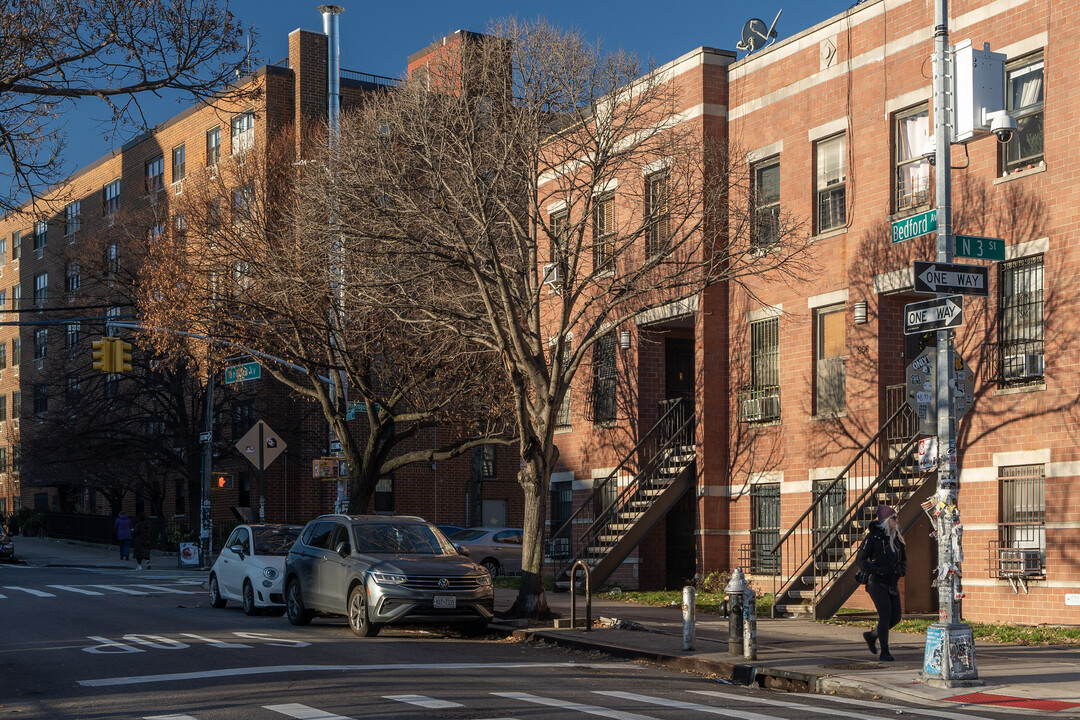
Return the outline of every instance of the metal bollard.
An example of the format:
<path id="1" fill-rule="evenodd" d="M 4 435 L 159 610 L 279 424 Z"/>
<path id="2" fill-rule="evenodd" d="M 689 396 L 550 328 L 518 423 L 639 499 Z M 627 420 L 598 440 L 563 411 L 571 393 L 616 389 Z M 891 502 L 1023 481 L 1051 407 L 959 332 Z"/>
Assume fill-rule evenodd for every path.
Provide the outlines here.
<path id="1" fill-rule="evenodd" d="M 740 655 L 743 651 L 743 606 L 744 593 L 747 588 L 744 576 L 741 569 L 737 568 L 733 573 L 729 582 L 725 589 L 729 605 L 729 620 L 728 653 L 734 655 Z"/>
<path id="2" fill-rule="evenodd" d="M 683 622 L 683 650 L 693 650 L 695 642 L 695 622 L 696 600 L 694 587 L 686 585 L 683 589 L 683 600 L 682 604 Z"/>
<path id="3" fill-rule="evenodd" d="M 756 619 L 757 615 L 756 598 L 754 590 L 748 587 L 743 594 L 743 648 L 744 658 L 748 660 L 756 660 Z"/>
<path id="4" fill-rule="evenodd" d="M 579 559 L 572 565 L 570 573 L 571 626 L 571 629 L 576 629 L 577 625 L 576 604 L 576 595 L 574 583 L 577 569 L 580 567 L 584 574 L 584 583 L 586 603 L 585 616 L 585 632 L 591 631 L 591 602 L 590 569 L 584 560 Z"/>

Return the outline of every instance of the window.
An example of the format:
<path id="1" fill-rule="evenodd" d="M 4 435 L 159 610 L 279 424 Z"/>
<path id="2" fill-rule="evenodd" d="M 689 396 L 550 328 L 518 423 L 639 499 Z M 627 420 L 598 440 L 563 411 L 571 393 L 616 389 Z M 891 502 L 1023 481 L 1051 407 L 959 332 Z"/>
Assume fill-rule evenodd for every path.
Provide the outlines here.
<path id="1" fill-rule="evenodd" d="M 7 421 L 7 395 L 0 395 L 0 421 Z"/>
<path id="2" fill-rule="evenodd" d="M 768 246 L 776 242 L 779 238 L 780 184 L 780 165 L 778 157 L 755 165 L 752 169 L 753 222 L 751 229 L 751 242 L 758 247 Z"/>
<path id="3" fill-rule="evenodd" d="M 573 497 L 572 482 L 552 482 L 551 489 L 551 532 L 554 533 L 564 526 L 573 513 Z M 551 543 L 551 557 L 567 557 L 570 548 L 568 534 L 564 534 L 558 537 L 553 537 Z"/>
<path id="4" fill-rule="evenodd" d="M 1044 373 L 1044 331 L 1043 256 L 1037 255 L 1001 264 L 1000 301 L 1000 355 L 1001 381 L 1008 383 L 1022 383 L 1042 380 Z"/>
<path id="5" fill-rule="evenodd" d="M 646 216 L 647 220 L 646 253 L 647 258 L 652 259 L 665 253 L 669 250 L 670 236 L 669 179 L 667 171 L 662 171 L 649 175 L 646 179 Z"/>
<path id="6" fill-rule="evenodd" d="M 255 404 L 253 399 L 239 401 L 234 404 L 232 410 L 232 438 L 238 440 L 254 426 L 255 422 Z"/>
<path id="7" fill-rule="evenodd" d="M 69 356 L 72 357 L 76 355 L 81 338 L 82 331 L 80 322 L 70 322 L 66 324 L 65 344 L 65 348 Z"/>
<path id="8" fill-rule="evenodd" d="M 16 311 L 21 309 L 21 284 L 17 284 L 12 287 L 12 310 Z"/>
<path id="9" fill-rule="evenodd" d="M 556 414 L 555 423 L 555 428 L 559 429 L 572 427 L 572 417 L 571 388 L 567 386 L 563 400 Z M 564 346 L 563 361 L 562 365 L 564 375 L 567 364 L 571 362 L 573 355 L 571 342 L 568 339 Z M 556 339 L 552 338 L 550 342 L 552 351 L 553 361 L 556 348 Z"/>
<path id="10" fill-rule="evenodd" d="M 67 377 L 65 392 L 65 403 L 67 407 L 77 407 L 79 403 L 81 394 L 81 385 L 79 377 L 73 375 Z"/>
<path id="11" fill-rule="evenodd" d="M 71 293 L 78 291 L 81 286 L 81 268 L 78 259 L 68 261 L 66 266 L 65 281 L 65 288 L 66 292 Z"/>
<path id="12" fill-rule="evenodd" d="M 220 159 L 221 134 L 220 127 L 216 127 L 206 132 L 206 163 L 208 166 L 216 164 Z"/>
<path id="13" fill-rule="evenodd" d="M 7 343 L 0 343 L 0 369 L 3 369 L 7 367 Z"/>
<path id="14" fill-rule="evenodd" d="M 147 194 L 153 194 L 163 189 L 164 183 L 164 165 L 163 156 L 157 156 L 157 157 L 145 163 L 145 190 Z"/>
<path id="15" fill-rule="evenodd" d="M 486 444 L 478 447 L 481 476 L 484 480 L 493 480 L 497 479 L 496 461 L 496 445 L 492 444 Z"/>
<path id="16" fill-rule="evenodd" d="M 47 413 L 48 409 L 48 389 L 46 384 L 36 384 L 34 387 L 34 410 L 35 414 L 40 415 Z"/>
<path id="17" fill-rule="evenodd" d="M 172 149 L 172 182 L 176 183 L 184 179 L 186 175 L 186 149 L 184 143 Z"/>
<path id="18" fill-rule="evenodd" d="M 19 419 L 21 415 L 21 391 L 12 391 L 11 416 L 13 420 Z"/>
<path id="19" fill-rule="evenodd" d="M 81 225 L 81 205 L 80 201 L 76 200 L 67 204 L 65 208 L 65 236 L 70 236 L 80 229 Z"/>
<path id="20" fill-rule="evenodd" d="M 15 231 L 12 235 L 12 261 L 21 259 L 21 231 Z"/>
<path id="21" fill-rule="evenodd" d="M 7 290 L 0 290 L 0 318 L 5 318 L 6 316 L 7 294 Z"/>
<path id="22" fill-rule="evenodd" d="M 751 485 L 750 493 L 752 572 L 762 574 L 772 574 L 778 572 L 781 568 L 779 554 L 773 555 L 769 551 L 780 540 L 780 483 L 761 483 Z"/>
<path id="23" fill-rule="evenodd" d="M 813 488 L 814 499 L 823 498 L 814 506 L 813 517 L 813 534 L 815 545 L 838 523 L 843 519 L 847 508 L 846 480 L 841 480 L 834 485 L 832 480 L 814 481 Z M 825 551 L 827 557 L 828 551 Z"/>
<path id="24" fill-rule="evenodd" d="M 818 141 L 816 149 L 816 188 L 817 232 L 821 233 L 842 227 L 846 224 L 846 146 L 844 134 L 824 140 Z"/>
<path id="25" fill-rule="evenodd" d="M 253 147 L 254 141 L 254 123 L 255 119 L 254 112 L 249 111 L 240 114 L 232 118 L 232 138 L 231 151 L 234 156 Z"/>
<path id="26" fill-rule="evenodd" d="M 41 273 L 34 276 L 34 303 L 36 307 L 42 307 L 47 303 L 48 297 L 48 273 Z"/>
<path id="27" fill-rule="evenodd" d="M 33 243 L 33 247 L 35 251 L 39 251 L 43 250 L 47 243 L 48 222 L 44 220 L 37 220 L 35 224 Z"/>
<path id="28" fill-rule="evenodd" d="M 120 270 L 120 262 L 118 245 L 114 243 L 106 246 L 105 260 L 106 262 L 106 271 L 111 274 L 117 274 Z"/>
<path id="29" fill-rule="evenodd" d="M 816 310 L 815 318 L 815 414 L 819 416 L 833 416 L 843 413 L 846 407 L 845 357 L 846 351 L 844 305 Z"/>
<path id="30" fill-rule="evenodd" d="M 556 265 L 555 272 L 565 273 L 567 269 L 565 265 L 568 243 L 569 215 L 567 210 L 550 216 L 551 251 L 551 262 Z M 562 277 L 548 276 L 547 281 L 562 283 Z"/>
<path id="31" fill-rule="evenodd" d="M 744 422 L 772 421 L 780 418 L 779 357 L 779 339 L 778 331 L 779 319 L 774 317 L 750 323 L 750 373 L 749 384 L 740 394 L 740 419 Z"/>
<path id="32" fill-rule="evenodd" d="M 158 241 L 164 233 L 164 223 L 156 223 L 151 225 L 147 232 L 147 237 L 148 243 L 152 244 Z"/>
<path id="33" fill-rule="evenodd" d="M 1043 127 L 1044 87 L 1043 58 L 1041 53 L 1009 64 L 1006 69 L 1007 111 L 1016 119 L 1017 129 L 1012 138 L 1003 148 L 1003 171 L 1007 172 L 1037 165 L 1044 159 Z"/>
<path id="34" fill-rule="evenodd" d="M 7 447 L 0 447 L 0 473 L 6 473 L 8 469 L 7 458 Z"/>
<path id="35" fill-rule="evenodd" d="M 105 185 L 102 192 L 103 202 L 103 216 L 111 219 L 119 210 L 120 202 L 120 180 L 118 179 Z"/>
<path id="36" fill-rule="evenodd" d="M 615 203 L 613 194 L 609 193 L 600 197 L 596 202 L 594 222 L 594 271 L 600 273 L 614 270 L 614 247 L 615 225 L 614 215 Z"/>
<path id="37" fill-rule="evenodd" d="M 6 265 L 7 260 L 8 241 L 6 235 L 5 237 L 0 237 L 0 267 Z"/>
<path id="38" fill-rule="evenodd" d="M 177 213 L 174 218 L 174 230 L 177 237 L 183 237 L 186 233 L 186 215 L 182 213 Z"/>
<path id="39" fill-rule="evenodd" d="M 234 224 L 250 223 L 256 210 L 255 205 L 255 192 L 252 184 L 246 184 L 233 192 L 232 205 L 232 220 Z"/>
<path id="40" fill-rule="evenodd" d="M 11 363 L 13 367 L 19 366 L 21 362 L 21 338 L 16 337 L 11 339 Z"/>
<path id="41" fill-rule="evenodd" d="M 1034 551 L 1038 551 L 1040 569 L 1045 561 L 1046 544 L 1045 537 L 1045 472 L 1044 465 L 1000 467 L 998 476 L 1000 491 L 1000 511 L 999 532 L 1001 547 Z"/>
<path id="42" fill-rule="evenodd" d="M 41 328 L 34 331 L 34 360 L 44 360 L 47 354 L 48 332 L 47 328 Z"/>
<path id="43" fill-rule="evenodd" d="M 896 173 L 895 182 L 896 194 L 895 213 L 902 213 L 930 204 L 930 167 L 929 160 L 921 155 L 929 135 L 928 109 L 925 105 L 896 115 L 894 128 L 895 140 L 895 163 Z"/>
<path id="44" fill-rule="evenodd" d="M 374 512 L 379 513 L 390 513 L 394 512 L 394 479 L 392 474 L 380 477 L 376 485 L 374 495 Z"/>
<path id="45" fill-rule="evenodd" d="M 616 356 L 617 340 L 613 332 L 599 338 L 593 347 L 593 395 L 591 403 L 594 423 L 609 423 L 617 420 L 617 379 Z"/>

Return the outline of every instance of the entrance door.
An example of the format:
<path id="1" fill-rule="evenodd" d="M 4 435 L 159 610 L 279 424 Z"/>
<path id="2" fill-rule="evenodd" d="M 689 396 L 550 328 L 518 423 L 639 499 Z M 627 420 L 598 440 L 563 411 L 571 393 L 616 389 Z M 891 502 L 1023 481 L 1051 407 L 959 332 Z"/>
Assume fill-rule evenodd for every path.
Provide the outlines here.
<path id="1" fill-rule="evenodd" d="M 688 339 L 667 338 L 665 342 L 665 399 L 693 397 L 694 389 L 693 341 Z"/>

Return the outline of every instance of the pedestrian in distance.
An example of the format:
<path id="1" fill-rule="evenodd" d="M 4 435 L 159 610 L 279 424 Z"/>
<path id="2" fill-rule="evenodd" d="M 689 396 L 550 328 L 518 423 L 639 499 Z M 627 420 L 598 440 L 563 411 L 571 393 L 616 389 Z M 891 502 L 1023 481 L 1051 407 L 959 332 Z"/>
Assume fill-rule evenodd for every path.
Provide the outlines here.
<path id="1" fill-rule="evenodd" d="M 130 518 L 122 511 L 114 523 L 114 533 L 119 543 L 120 554 L 121 560 L 128 560 L 130 555 L 130 551 L 133 527 Z"/>
<path id="2" fill-rule="evenodd" d="M 150 523 L 141 512 L 138 516 L 132 532 L 132 541 L 135 560 L 137 561 L 137 570 L 150 569 L 150 551 L 152 539 L 152 528 Z"/>
<path id="3" fill-rule="evenodd" d="M 893 508 L 883 504 L 877 507 L 876 520 L 869 524 L 866 535 L 856 557 L 856 564 L 868 573 L 866 589 L 872 600 L 878 615 L 878 622 L 875 628 L 862 634 L 871 653 L 878 654 L 878 643 L 880 643 L 880 661 L 894 661 L 889 649 L 889 630 L 901 621 L 901 601 L 898 585 L 899 579 L 905 575 L 907 562 L 905 544 L 899 529 L 898 519 Z"/>

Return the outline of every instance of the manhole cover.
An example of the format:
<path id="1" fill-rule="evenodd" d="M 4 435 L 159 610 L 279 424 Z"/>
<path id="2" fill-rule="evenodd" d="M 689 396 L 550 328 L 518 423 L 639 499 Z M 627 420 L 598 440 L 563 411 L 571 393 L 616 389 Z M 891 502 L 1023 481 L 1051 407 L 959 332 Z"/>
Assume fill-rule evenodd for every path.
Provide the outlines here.
<path id="1" fill-rule="evenodd" d="M 878 663 L 841 663 L 839 664 L 832 664 L 824 665 L 823 668 L 834 670 L 871 670 L 884 669 L 885 666 Z"/>

